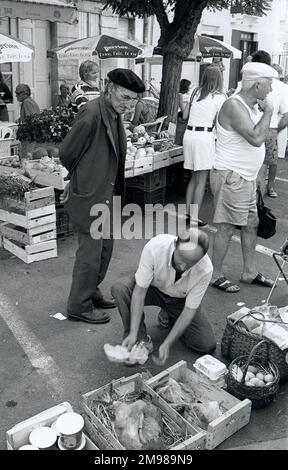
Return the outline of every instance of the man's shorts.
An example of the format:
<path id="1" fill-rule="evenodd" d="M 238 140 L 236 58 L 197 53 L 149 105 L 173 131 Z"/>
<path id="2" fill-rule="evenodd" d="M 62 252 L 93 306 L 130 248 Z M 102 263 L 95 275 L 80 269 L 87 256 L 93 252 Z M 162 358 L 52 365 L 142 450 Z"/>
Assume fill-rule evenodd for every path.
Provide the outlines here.
<path id="1" fill-rule="evenodd" d="M 277 129 L 269 129 L 268 135 L 265 141 L 265 155 L 264 164 L 267 165 L 275 165 L 277 164 L 278 154 L 278 143 L 277 136 L 278 138 L 278 133 Z"/>
<path id="2" fill-rule="evenodd" d="M 238 226 L 246 226 L 256 219 L 258 220 L 256 201 L 256 180 L 248 181 L 243 178 L 236 172 L 228 170 L 218 170 L 212 169 L 210 173 L 210 184 L 214 199 L 214 205 L 215 209 L 213 223 L 225 223 Z"/>

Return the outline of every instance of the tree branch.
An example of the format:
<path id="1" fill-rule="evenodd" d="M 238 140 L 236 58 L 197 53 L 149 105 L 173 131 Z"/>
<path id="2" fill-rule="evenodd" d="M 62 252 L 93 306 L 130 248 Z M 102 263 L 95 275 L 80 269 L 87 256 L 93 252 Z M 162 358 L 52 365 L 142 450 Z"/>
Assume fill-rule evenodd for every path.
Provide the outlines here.
<path id="1" fill-rule="evenodd" d="M 163 2 L 162 0 L 151 0 L 151 4 L 154 10 L 155 10 L 155 14 L 157 18 L 158 22 L 160 26 L 161 32 L 165 35 L 169 26 L 168 16 L 164 7 Z"/>

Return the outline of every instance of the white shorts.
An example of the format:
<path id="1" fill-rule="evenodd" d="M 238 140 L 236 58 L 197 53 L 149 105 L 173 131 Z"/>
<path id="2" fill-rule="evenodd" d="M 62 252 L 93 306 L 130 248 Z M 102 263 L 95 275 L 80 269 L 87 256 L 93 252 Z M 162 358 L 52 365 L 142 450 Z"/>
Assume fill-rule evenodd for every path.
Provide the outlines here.
<path id="1" fill-rule="evenodd" d="M 187 129 L 184 134 L 183 141 L 184 164 L 184 168 L 195 171 L 206 170 L 210 170 L 214 164 L 215 154 L 215 135 L 213 132 L 201 131 L 192 131 Z"/>

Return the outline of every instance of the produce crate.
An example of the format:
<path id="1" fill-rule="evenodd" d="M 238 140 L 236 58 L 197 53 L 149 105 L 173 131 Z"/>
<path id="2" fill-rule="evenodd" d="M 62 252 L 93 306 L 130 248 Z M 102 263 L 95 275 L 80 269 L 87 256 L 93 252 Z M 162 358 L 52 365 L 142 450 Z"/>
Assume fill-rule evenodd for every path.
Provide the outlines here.
<path id="1" fill-rule="evenodd" d="M 126 159 L 125 164 L 125 178 L 130 178 L 134 176 L 134 161 L 127 161 Z"/>
<path id="2" fill-rule="evenodd" d="M 141 175 L 139 174 L 149 173 L 153 171 L 153 157 L 147 157 L 143 158 L 134 160 L 134 176 Z"/>
<path id="3" fill-rule="evenodd" d="M 161 168 L 169 166 L 169 151 L 166 151 L 162 152 L 155 152 L 153 156 L 153 171 L 158 169 Z"/>
<path id="4" fill-rule="evenodd" d="M 166 186 L 166 167 L 161 169 L 155 170 L 151 173 L 140 175 L 135 177 L 135 176 L 126 183 L 126 188 L 137 188 L 141 189 L 146 192 L 156 191 L 155 190 Z"/>
<path id="5" fill-rule="evenodd" d="M 24 200 L 18 200 L 7 197 L 1 201 L 0 218 L 4 223 L 0 224 L 0 236 L 2 236 L 2 244 L 4 248 L 21 259 L 24 262 L 29 264 L 36 261 L 57 257 L 56 228 L 56 219 L 54 187 L 33 190 L 24 194 Z"/>
<path id="6" fill-rule="evenodd" d="M 184 161 L 183 148 L 182 146 L 178 146 L 169 150 L 169 165 L 172 165 L 176 163 L 182 162 Z"/>
<path id="7" fill-rule="evenodd" d="M 36 184 L 46 186 L 51 186 L 55 188 L 63 191 L 65 187 L 68 182 L 64 178 L 69 174 L 66 168 L 62 166 L 60 172 L 47 173 L 38 169 L 33 168 L 33 165 L 40 162 L 40 160 L 27 160 L 25 163 L 25 167 L 28 172 L 30 176 Z"/>
<path id="8" fill-rule="evenodd" d="M 72 412 L 73 410 L 72 406 L 68 402 L 64 402 L 46 410 L 16 425 L 11 429 L 6 432 L 6 442 L 8 450 L 17 450 L 24 445 L 29 443 L 29 436 L 32 430 L 39 426 L 51 426 L 55 422 L 58 417 L 67 412 Z M 85 433 L 86 443 L 85 450 L 99 450 L 89 437 Z"/>
<path id="9" fill-rule="evenodd" d="M 196 400 L 201 402 L 210 401 L 217 401 L 224 412 L 220 417 L 213 421 L 208 426 L 207 431 L 205 431 L 206 437 L 206 449 L 213 449 L 240 429 L 249 423 L 251 412 L 251 401 L 247 399 L 240 401 L 222 389 L 216 386 L 209 381 L 201 377 L 189 369 L 185 361 L 180 361 L 173 366 L 167 369 L 155 376 L 147 380 L 146 384 L 154 390 L 160 383 L 165 382 L 165 379 L 172 378 L 177 381 L 188 381 L 194 385 L 193 390 L 196 395 Z"/>
<path id="10" fill-rule="evenodd" d="M 11 224 L 29 229 L 57 222 L 56 221 L 55 199 L 53 186 L 41 189 L 36 189 L 25 193 L 23 202 L 9 198 L 2 199 L 0 202 L 0 220 Z"/>
<path id="11" fill-rule="evenodd" d="M 137 204 L 143 208 L 147 204 L 154 204 L 158 203 L 164 205 L 165 203 L 166 191 L 166 187 L 161 188 L 154 191 L 147 192 L 137 188 L 132 188 L 126 187 L 126 196 L 125 198 L 126 204 L 132 203 Z"/>
<path id="12" fill-rule="evenodd" d="M 85 425 L 92 439 L 101 450 L 126 450 L 123 446 L 107 427 L 101 422 L 99 414 L 97 417 L 93 409 L 93 401 L 101 396 L 106 392 L 111 393 L 116 390 L 121 394 L 146 392 L 151 400 L 151 403 L 159 407 L 163 416 L 167 415 L 173 421 L 173 429 L 180 433 L 183 437 L 183 441 L 175 446 L 170 446 L 168 450 L 181 450 L 204 449 L 205 445 L 205 433 L 196 426 L 194 427 L 187 422 L 176 412 L 144 382 L 140 373 L 127 378 L 123 377 L 108 384 L 100 388 L 85 394 L 82 397 L 82 404 L 84 411 Z"/>
<path id="13" fill-rule="evenodd" d="M 16 242 L 12 242 L 12 241 L 4 237 L 3 240 L 3 248 L 16 256 L 26 263 L 29 264 L 35 261 L 39 261 L 57 257 L 57 244 L 56 240 L 51 240 L 46 242 L 38 243 L 34 245 L 22 245 Z"/>

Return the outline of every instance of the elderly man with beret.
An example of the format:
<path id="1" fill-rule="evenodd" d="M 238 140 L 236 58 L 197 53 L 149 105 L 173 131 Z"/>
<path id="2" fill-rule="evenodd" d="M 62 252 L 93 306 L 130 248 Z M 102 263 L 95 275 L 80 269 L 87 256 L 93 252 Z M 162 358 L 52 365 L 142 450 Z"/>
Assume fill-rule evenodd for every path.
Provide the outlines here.
<path id="1" fill-rule="evenodd" d="M 118 68 L 108 72 L 108 81 L 104 94 L 81 107 L 70 131 L 60 146 L 60 159 L 71 175 L 68 192 L 68 199 L 66 203 L 69 216 L 78 233 L 78 239 L 79 245 L 76 254 L 71 287 L 67 309 L 68 319 L 82 321 L 90 323 L 107 323 L 111 317 L 101 309 L 115 308 L 114 300 L 104 298 L 98 286 L 103 281 L 111 258 L 113 246 L 113 236 L 94 236 L 90 229 L 95 218 L 93 208 L 98 204 L 107 209 L 110 219 L 105 219 L 108 225 L 112 219 L 113 195 L 124 196 L 124 181 L 126 149 L 126 136 L 121 117 L 138 93 L 142 93 L 145 89 L 144 83 L 135 73 L 130 70 Z M 105 233 L 104 227 L 101 233 Z"/>
<path id="2" fill-rule="evenodd" d="M 210 182 L 215 204 L 214 223 L 218 225 L 214 241 L 212 262 L 214 270 L 211 285 L 225 292 L 234 293 L 240 290 L 239 286 L 229 281 L 224 274 L 223 265 L 235 227 L 241 228 L 241 244 L 243 256 L 243 270 L 240 281 L 249 284 L 271 287 L 273 283 L 270 279 L 265 278 L 256 268 L 255 252 L 257 237 L 257 228 L 259 223 L 256 202 L 256 182 L 258 173 L 264 161 L 265 151 L 264 143 L 268 133 L 273 107 L 266 98 L 271 89 L 272 79 L 277 76 L 277 72 L 267 64 L 247 62 L 242 68 L 242 86 L 239 92 L 227 99 L 219 112 L 217 122 L 217 135 L 216 154 L 214 166 L 210 174 Z"/>

